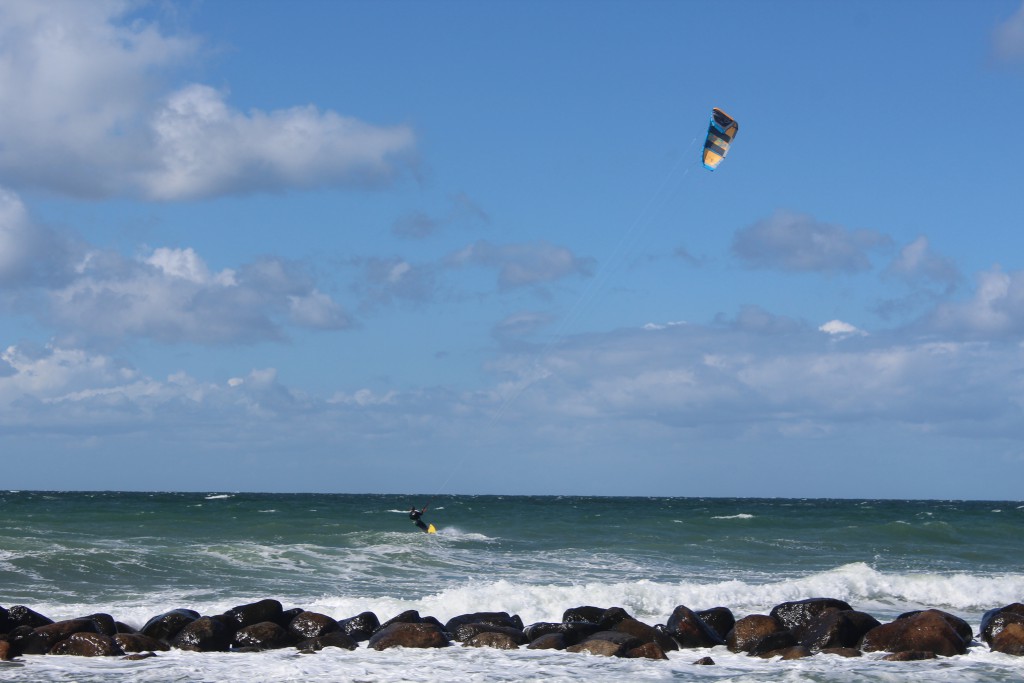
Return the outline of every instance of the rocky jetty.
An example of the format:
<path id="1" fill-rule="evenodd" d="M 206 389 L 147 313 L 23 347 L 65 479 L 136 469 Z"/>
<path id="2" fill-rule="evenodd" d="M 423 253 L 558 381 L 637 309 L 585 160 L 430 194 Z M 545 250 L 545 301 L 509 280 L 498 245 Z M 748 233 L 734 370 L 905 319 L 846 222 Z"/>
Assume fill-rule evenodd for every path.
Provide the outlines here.
<path id="1" fill-rule="evenodd" d="M 565 610 L 561 622 L 541 622 L 525 625 L 519 616 L 501 612 L 474 612 L 453 617 L 445 623 L 411 609 L 382 622 L 372 611 L 340 618 L 296 607 L 287 610 L 274 598 L 240 605 L 221 614 L 205 615 L 188 608 L 176 608 L 154 616 L 137 630 L 103 613 L 56 621 L 25 606 L 0 607 L 0 661 L 30 655 L 117 656 L 135 659 L 175 648 L 203 652 L 220 651 L 249 652 L 287 648 L 312 653 L 328 648 L 354 650 L 365 642 L 368 649 L 449 647 L 458 642 L 464 647 L 551 649 L 592 655 L 663 660 L 672 652 L 720 647 L 749 656 L 784 660 L 823 655 L 858 657 L 867 652 L 887 661 L 911 661 L 965 654 L 970 648 L 981 647 L 1012 655 L 1024 656 L 1024 604 L 1015 603 L 987 611 L 983 617 L 977 637 L 962 618 L 934 608 L 907 613 L 885 624 L 835 598 L 813 598 L 778 604 L 766 614 L 750 614 L 737 619 L 726 606 L 697 610 L 679 604 L 662 623 L 650 624 L 636 619 L 621 607 L 578 606 Z M 714 665 L 713 658 L 702 655 L 693 664 Z"/>

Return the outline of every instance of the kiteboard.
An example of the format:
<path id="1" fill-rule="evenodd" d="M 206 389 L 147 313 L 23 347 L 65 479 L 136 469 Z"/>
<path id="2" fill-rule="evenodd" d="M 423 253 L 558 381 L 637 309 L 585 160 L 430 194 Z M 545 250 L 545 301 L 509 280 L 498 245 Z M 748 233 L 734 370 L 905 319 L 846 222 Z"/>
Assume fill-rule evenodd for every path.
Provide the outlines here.
<path id="1" fill-rule="evenodd" d="M 429 524 L 428 528 L 426 529 L 426 533 L 431 534 L 435 534 L 438 532 L 433 524 Z"/>

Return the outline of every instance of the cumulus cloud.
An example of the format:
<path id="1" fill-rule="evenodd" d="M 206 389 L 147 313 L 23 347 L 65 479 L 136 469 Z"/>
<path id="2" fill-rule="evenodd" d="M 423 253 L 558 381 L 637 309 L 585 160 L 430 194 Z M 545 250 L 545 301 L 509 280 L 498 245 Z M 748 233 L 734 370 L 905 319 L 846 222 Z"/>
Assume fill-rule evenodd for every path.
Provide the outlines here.
<path id="1" fill-rule="evenodd" d="M 958 337 L 995 339 L 1006 338 L 1019 338 L 1024 332 L 1024 271 L 1005 272 L 997 266 L 979 274 L 974 292 L 970 299 L 965 301 L 947 301 L 940 304 L 925 318 L 925 325 L 930 329 Z"/>
<path id="2" fill-rule="evenodd" d="M 478 241 L 450 255 L 447 261 L 450 266 L 474 265 L 498 269 L 498 284 L 502 288 L 513 288 L 550 283 L 571 275 L 587 277 L 591 275 L 594 263 L 592 259 L 576 256 L 567 248 L 553 245 L 545 241 L 525 244 L 496 245 L 486 241 Z"/>
<path id="3" fill-rule="evenodd" d="M 897 277 L 909 282 L 928 282 L 937 284 L 948 290 L 952 290 L 961 278 L 959 270 L 951 260 L 937 253 L 931 248 L 927 237 L 920 236 L 912 242 L 902 248 L 899 253 L 886 270 L 886 274 Z"/>
<path id="4" fill-rule="evenodd" d="M 16 194 L 0 187 L 0 288 L 10 288 L 61 283 L 66 281 L 75 265 L 74 260 L 77 256 L 77 246 L 70 240 L 32 221 L 25 206 Z"/>
<path id="5" fill-rule="evenodd" d="M 358 260 L 361 271 L 360 277 L 353 287 L 364 307 L 369 308 L 400 302 L 420 304 L 431 300 L 436 294 L 438 287 L 436 268 L 430 264 L 414 264 L 402 258 L 374 258 Z"/>
<path id="6" fill-rule="evenodd" d="M 422 211 L 418 211 L 402 216 L 392 224 L 392 233 L 399 237 L 409 239 L 423 239 L 434 235 L 449 225 L 458 224 L 474 227 L 488 224 L 490 219 L 487 213 L 464 193 L 460 193 L 450 198 L 450 206 L 446 212 L 438 216 L 433 216 Z"/>
<path id="7" fill-rule="evenodd" d="M 870 251 L 890 245 L 889 238 L 873 230 L 850 230 L 840 226 L 821 222 L 808 215 L 784 211 L 778 211 L 772 215 L 736 232 L 732 246 L 733 254 L 749 267 L 797 272 L 853 273 L 871 268 Z"/>
<path id="8" fill-rule="evenodd" d="M 997 58 L 1008 61 L 1024 59 L 1024 1 L 1015 13 L 995 28 L 992 43 L 993 51 Z"/>
<path id="9" fill-rule="evenodd" d="M 394 177 L 414 145 L 414 135 L 407 125 L 377 126 L 310 106 L 242 112 L 228 104 L 225 93 L 201 84 L 167 87 L 177 71 L 199 57 L 200 42 L 194 37 L 164 34 L 156 23 L 131 14 L 132 3 L 114 1 L 68 2 L 8 2 L 0 6 L 0 134 L 5 142 L 0 148 L 0 181 L 12 187 L 37 187 L 78 196 L 99 197 L 123 195 L 162 200 L 178 200 L 219 195 L 318 187 L 377 184 Z"/>

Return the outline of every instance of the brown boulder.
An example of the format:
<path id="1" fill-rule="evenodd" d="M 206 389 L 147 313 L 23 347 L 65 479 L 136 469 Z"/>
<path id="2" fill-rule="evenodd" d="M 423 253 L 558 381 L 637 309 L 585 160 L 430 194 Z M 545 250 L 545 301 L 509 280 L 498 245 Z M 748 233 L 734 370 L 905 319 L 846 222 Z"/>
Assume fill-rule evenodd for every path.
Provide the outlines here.
<path id="1" fill-rule="evenodd" d="M 440 627 L 430 623 L 393 622 L 383 627 L 370 638 L 368 645 L 371 649 L 382 650 L 397 647 L 422 648 L 435 648 L 446 647 L 450 644 Z"/>
<path id="2" fill-rule="evenodd" d="M 830 648 L 849 647 L 856 647 L 866 633 L 881 624 L 875 618 L 868 614 L 852 610 L 844 611 L 831 609 L 824 611 L 802 629 L 802 637 L 799 642 L 813 651 L 818 651 Z"/>
<path id="3" fill-rule="evenodd" d="M 728 608 L 719 606 L 705 610 L 699 610 L 694 613 L 721 638 L 721 642 L 724 643 L 727 636 L 734 626 L 736 621 L 732 611 Z"/>
<path id="4" fill-rule="evenodd" d="M 800 640 L 804 638 L 804 631 L 809 624 L 827 610 L 851 611 L 852 607 L 844 601 L 832 598 L 810 598 L 804 600 L 787 602 L 777 605 L 770 611 L 770 615 L 776 618 Z"/>
<path id="5" fill-rule="evenodd" d="M 666 632 L 683 648 L 704 648 L 724 644 L 725 640 L 695 612 L 683 605 L 679 605 L 673 611 L 666 624 Z"/>
<path id="6" fill-rule="evenodd" d="M 78 632 L 59 642 L 52 647 L 49 654 L 55 655 L 92 656 L 117 656 L 125 654 L 116 644 L 111 637 L 96 632 Z"/>
<path id="7" fill-rule="evenodd" d="M 1019 656 L 1024 655 L 1024 622 L 1013 622 L 1007 624 L 992 637 L 989 645 L 991 650 L 1007 654 Z"/>
<path id="8" fill-rule="evenodd" d="M 884 661 L 895 661 L 899 662 L 906 661 L 918 661 L 936 658 L 936 654 L 931 651 L 909 650 L 905 650 L 884 655 L 881 659 Z"/>
<path id="9" fill-rule="evenodd" d="M 1010 623 L 1024 623 L 1024 604 L 1014 603 L 1000 608 L 987 611 L 982 618 L 979 632 L 980 638 L 990 645 L 995 636 Z"/>
<path id="10" fill-rule="evenodd" d="M 563 633 L 552 632 L 540 636 L 532 640 L 527 647 L 527 649 L 544 649 L 565 650 L 567 646 L 566 638 Z"/>
<path id="11" fill-rule="evenodd" d="M 483 631 L 472 636 L 464 641 L 464 645 L 468 647 L 487 647 L 504 650 L 517 650 L 520 644 L 516 639 L 504 632 L 490 631 Z M 525 643 L 525 636 L 523 640 Z"/>
<path id="12" fill-rule="evenodd" d="M 112 637 L 117 646 L 126 653 L 131 653 L 159 651 L 167 651 L 170 649 L 168 645 L 162 641 L 140 634 L 134 634 L 118 633 Z"/>
<path id="13" fill-rule="evenodd" d="M 626 633 L 615 631 L 600 631 L 588 637 L 576 645 L 566 648 L 568 652 L 584 652 L 597 655 L 610 656 L 622 656 L 629 651 L 644 644 L 639 639 Z"/>
<path id="14" fill-rule="evenodd" d="M 183 628 L 200 617 L 199 613 L 189 609 L 180 608 L 152 617 L 139 631 L 144 635 L 169 642 L 174 639 Z"/>
<path id="15" fill-rule="evenodd" d="M 203 652 L 210 651 L 227 651 L 231 642 L 232 634 L 222 621 L 209 617 L 201 617 L 183 626 L 170 644 L 178 649 Z"/>
<path id="16" fill-rule="evenodd" d="M 449 632 L 452 637 L 457 641 L 464 642 L 478 635 L 485 633 L 499 633 L 510 639 L 518 645 L 523 645 L 529 642 L 529 639 L 521 629 L 497 625 L 489 623 L 469 623 L 467 624 L 459 624 L 456 628 L 454 632 Z"/>
<path id="17" fill-rule="evenodd" d="M 490 624 L 496 626 L 518 629 L 520 632 L 525 628 L 521 619 L 518 615 L 510 615 L 506 612 L 477 612 L 457 616 L 448 620 L 443 629 L 454 636 L 457 630 L 460 625 L 475 623 L 480 624 Z"/>
<path id="18" fill-rule="evenodd" d="M 578 606 L 580 607 L 570 608 L 563 612 L 562 623 L 574 623 L 581 622 L 598 623 L 607 610 L 603 608 L 591 606 Z"/>
<path id="19" fill-rule="evenodd" d="M 11 651 L 11 647 L 9 642 L 5 640 L 0 640 L 0 661 L 8 661 L 12 658 Z"/>
<path id="20" fill-rule="evenodd" d="M 314 638 L 332 632 L 340 630 L 338 622 L 331 617 L 316 612 L 303 611 L 296 615 L 287 626 L 288 631 L 298 639 Z"/>
<path id="21" fill-rule="evenodd" d="M 612 630 L 628 634 L 636 638 L 645 643 L 656 643 L 663 652 L 678 650 L 678 645 L 667 632 L 629 617 L 621 621 L 614 626 Z"/>
<path id="22" fill-rule="evenodd" d="M 338 622 L 340 630 L 357 642 L 366 641 L 381 627 L 378 617 L 373 612 L 367 611 L 355 616 Z"/>
<path id="23" fill-rule="evenodd" d="M 227 611 L 223 615 L 225 625 L 233 632 L 248 626 L 263 622 L 278 622 L 283 612 L 282 604 L 278 600 L 272 599 L 266 599 L 255 602 L 237 606 Z"/>
<path id="24" fill-rule="evenodd" d="M 359 644 L 349 636 L 340 631 L 334 631 L 323 635 L 303 640 L 296 644 L 296 648 L 303 651 L 318 651 L 328 647 L 335 647 L 348 650 L 356 650 Z"/>
<path id="25" fill-rule="evenodd" d="M 715 665 L 714 661 L 711 657 L 705 656 L 693 662 L 693 665 Z"/>
<path id="26" fill-rule="evenodd" d="M 35 628 L 53 624 L 53 620 L 23 605 L 15 605 L 7 610 L 8 625 L 9 631 L 19 626 L 29 626 Z"/>
<path id="27" fill-rule="evenodd" d="M 766 657 L 770 657 L 774 656 L 782 651 L 798 646 L 796 638 L 791 631 L 785 629 L 770 633 L 756 640 L 747 647 L 745 651 L 751 656 Z"/>
<path id="28" fill-rule="evenodd" d="M 258 650 L 278 649 L 289 646 L 294 640 L 287 630 L 276 623 L 271 621 L 264 621 L 241 628 L 234 635 L 232 646 L 240 648 L 252 648 Z"/>
<path id="29" fill-rule="evenodd" d="M 77 633 L 96 632 L 95 623 L 89 619 L 75 619 L 47 624 L 36 628 L 17 641 L 17 645 L 21 654 L 46 654 L 58 643 Z"/>
<path id="30" fill-rule="evenodd" d="M 765 638 L 779 632 L 789 633 L 782 623 L 777 618 L 766 615 L 759 615 L 755 614 L 744 617 L 737 621 L 727 637 L 726 644 L 729 650 L 733 652 L 748 652 Z"/>
<path id="31" fill-rule="evenodd" d="M 937 610 L 927 610 L 879 626 L 866 633 L 861 644 L 861 649 L 867 652 L 878 651 L 897 653 L 904 651 L 927 651 L 943 656 L 963 655 L 967 650 L 967 644 L 945 617 L 943 613 Z"/>
<path id="32" fill-rule="evenodd" d="M 819 650 L 820 654 L 829 654 L 848 658 L 855 657 L 862 657 L 862 652 L 858 649 L 850 647 L 836 647 L 834 648 L 826 648 Z"/>
<path id="33" fill-rule="evenodd" d="M 589 622 L 573 622 L 567 623 L 539 622 L 526 627 L 523 632 L 531 642 L 547 634 L 557 633 L 562 635 L 567 646 L 577 644 L 587 637 L 602 630 L 599 625 Z"/>
<path id="34" fill-rule="evenodd" d="M 660 660 L 667 660 L 668 658 L 664 650 L 655 642 L 646 642 L 644 644 L 626 651 L 622 656 L 626 658 L 640 658 Z"/>

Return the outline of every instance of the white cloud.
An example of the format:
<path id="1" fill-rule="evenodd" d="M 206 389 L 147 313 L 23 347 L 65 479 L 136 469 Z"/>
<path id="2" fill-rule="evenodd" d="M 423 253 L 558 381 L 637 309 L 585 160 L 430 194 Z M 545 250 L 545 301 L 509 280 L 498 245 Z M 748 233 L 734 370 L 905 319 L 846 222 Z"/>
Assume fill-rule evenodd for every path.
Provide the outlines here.
<path id="1" fill-rule="evenodd" d="M 498 269 L 498 283 L 501 288 L 511 288 L 549 283 L 571 275 L 589 276 L 593 268 L 593 260 L 576 256 L 568 248 L 556 246 L 542 240 L 534 243 L 495 245 L 486 241 L 478 241 L 449 256 L 448 262 L 451 266 L 474 265 Z"/>
<path id="2" fill-rule="evenodd" d="M 954 287 L 961 278 L 959 271 L 951 260 L 938 254 L 930 247 L 929 240 L 924 236 L 920 236 L 912 242 L 903 247 L 887 268 L 886 273 L 911 282 L 920 281 L 930 281 L 950 289 Z"/>
<path id="3" fill-rule="evenodd" d="M 993 33 L 993 51 L 998 58 L 1005 60 L 1016 60 L 1024 58 L 1024 1 L 1016 12 L 1005 21 L 997 26 Z"/>
<path id="4" fill-rule="evenodd" d="M 998 266 L 979 274 L 973 296 L 967 301 L 942 302 L 926 319 L 925 323 L 929 328 L 958 337 L 979 337 L 988 339 L 1019 338 L 1024 332 L 1024 271 L 1004 272 Z"/>
<path id="5" fill-rule="evenodd" d="M 842 337 L 854 335 L 866 337 L 867 333 L 851 324 L 838 320 L 832 320 L 825 323 L 818 328 L 821 332 L 837 337 Z"/>
<path id="6" fill-rule="evenodd" d="M 76 249 L 69 240 L 60 237 L 50 230 L 33 222 L 19 196 L 0 187 L 0 288 L 58 283 L 66 279 L 73 268 L 73 260 Z"/>
<path id="7" fill-rule="evenodd" d="M 198 59 L 200 43 L 195 37 L 164 34 L 156 23 L 132 15 L 133 3 L 116 1 L 8 2 L 0 5 L 0 161 L 0 182 L 13 187 L 39 187 L 72 195 L 95 197 L 126 195 L 167 201 L 230 194 L 318 187 L 378 184 L 393 177 L 416 142 L 408 126 L 377 126 L 309 106 L 242 112 L 228 105 L 224 93 L 196 83 L 168 91 L 166 84 L 178 69 Z"/>
<path id="8" fill-rule="evenodd" d="M 850 230 L 840 226 L 821 222 L 808 215 L 784 211 L 778 211 L 772 215 L 736 232 L 732 247 L 733 253 L 749 267 L 801 272 L 848 273 L 863 271 L 871 267 L 869 254 L 872 250 L 890 245 L 890 239 L 873 230 Z"/>

